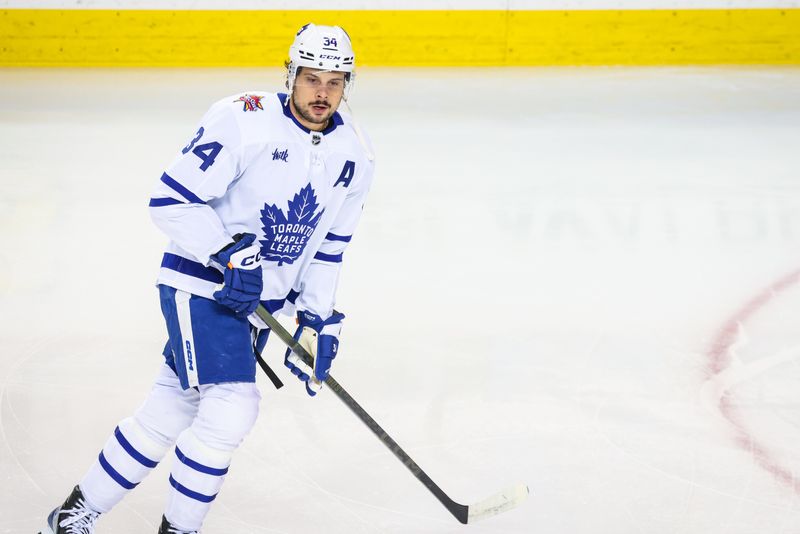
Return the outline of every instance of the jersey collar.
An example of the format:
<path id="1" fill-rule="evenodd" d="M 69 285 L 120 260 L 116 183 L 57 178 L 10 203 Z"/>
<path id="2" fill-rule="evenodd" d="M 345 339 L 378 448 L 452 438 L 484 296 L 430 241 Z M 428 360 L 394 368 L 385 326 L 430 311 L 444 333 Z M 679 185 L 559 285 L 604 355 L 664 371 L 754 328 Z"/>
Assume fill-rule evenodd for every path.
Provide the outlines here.
<path id="1" fill-rule="evenodd" d="M 292 113 L 290 107 L 286 105 L 287 93 L 277 93 L 284 115 L 291 119 L 297 127 L 298 127 L 306 133 L 311 133 L 312 131 L 300 123 Z M 344 121 L 338 111 L 332 114 L 329 126 L 320 132 L 321 134 L 326 135 L 334 131 L 337 126 L 344 124 Z"/>

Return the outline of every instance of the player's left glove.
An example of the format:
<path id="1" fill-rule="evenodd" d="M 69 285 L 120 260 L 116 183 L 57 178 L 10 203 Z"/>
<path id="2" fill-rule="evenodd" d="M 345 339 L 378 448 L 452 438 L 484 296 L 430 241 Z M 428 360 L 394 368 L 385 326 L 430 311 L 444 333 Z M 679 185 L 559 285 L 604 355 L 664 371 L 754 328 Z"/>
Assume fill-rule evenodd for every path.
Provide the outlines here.
<path id="1" fill-rule="evenodd" d="M 287 349 L 284 362 L 285 366 L 296 376 L 305 383 L 307 393 L 312 397 L 320 390 L 324 381 L 328 376 L 332 362 L 337 354 L 342 321 L 345 315 L 335 311 L 329 318 L 324 320 L 318 315 L 304 311 L 298 311 L 298 327 L 293 338 L 315 359 L 313 368 L 305 364 L 291 349 Z"/>

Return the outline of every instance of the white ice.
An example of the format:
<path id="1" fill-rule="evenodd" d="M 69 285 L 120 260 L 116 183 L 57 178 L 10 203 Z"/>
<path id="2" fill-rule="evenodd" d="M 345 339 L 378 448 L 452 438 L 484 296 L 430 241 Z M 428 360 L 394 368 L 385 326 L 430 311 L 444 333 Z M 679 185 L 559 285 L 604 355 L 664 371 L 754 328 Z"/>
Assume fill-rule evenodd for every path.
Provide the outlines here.
<path id="1" fill-rule="evenodd" d="M 360 227 L 346 255 L 337 307 L 347 314 L 341 352 L 332 373 L 454 500 L 468 505 L 518 482 L 528 483 L 533 495 L 520 508 L 463 528 L 330 392 L 311 400 L 283 369 L 277 339 L 267 355 L 288 385 L 278 392 L 259 374 L 263 400 L 260 421 L 235 456 L 230 475 L 207 520 L 206 533 L 525 533 L 762 534 L 797 533 L 800 523 L 800 286 L 774 283 L 800 268 L 800 70 L 764 68 L 385 70 L 363 68 L 350 103 L 378 154 L 377 178 Z M 210 102 L 242 90 L 278 90 L 280 70 L 4 70 L 0 79 L 0 533 L 37 533 L 46 513 L 64 498 L 92 461 L 117 422 L 138 407 L 159 367 L 165 332 L 153 283 L 165 239 L 148 219 L 150 189 L 177 150 L 185 145 Z M 99 523 L 98 533 L 155 533 L 166 497 L 169 459 Z M 714 361 L 722 372 L 711 378 Z"/>

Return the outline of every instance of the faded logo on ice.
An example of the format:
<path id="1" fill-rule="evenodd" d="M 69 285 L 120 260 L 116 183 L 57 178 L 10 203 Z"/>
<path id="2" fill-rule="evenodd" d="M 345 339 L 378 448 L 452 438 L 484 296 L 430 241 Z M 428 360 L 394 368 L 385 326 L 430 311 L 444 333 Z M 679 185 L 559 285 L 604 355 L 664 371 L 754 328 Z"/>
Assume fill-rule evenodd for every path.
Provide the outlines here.
<path id="1" fill-rule="evenodd" d="M 317 226 L 325 209 L 315 214 L 318 207 L 316 195 L 310 183 L 304 187 L 288 203 L 288 210 L 286 214 L 275 205 L 266 204 L 261 213 L 262 228 L 264 232 L 264 239 L 260 241 L 262 258 L 268 261 L 277 261 L 279 266 L 285 263 L 291 264 L 301 255 Z"/>

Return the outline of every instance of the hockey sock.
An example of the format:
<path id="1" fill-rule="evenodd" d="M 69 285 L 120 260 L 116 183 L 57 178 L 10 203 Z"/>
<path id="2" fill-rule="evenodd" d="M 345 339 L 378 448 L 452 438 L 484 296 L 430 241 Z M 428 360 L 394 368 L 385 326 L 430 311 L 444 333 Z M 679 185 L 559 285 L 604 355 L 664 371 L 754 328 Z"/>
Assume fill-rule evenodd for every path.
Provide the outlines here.
<path id="1" fill-rule="evenodd" d="M 143 480 L 165 455 L 170 445 L 155 440 L 134 418 L 126 418 L 120 423 L 106 443 L 96 460 L 79 484 L 84 496 L 91 508 L 103 513 L 107 512 L 123 498 L 126 494 Z"/>
<path id="2" fill-rule="evenodd" d="M 176 444 L 174 461 L 169 480 L 172 487 L 165 512 L 166 518 L 174 525 L 182 529 L 192 531 L 200 529 L 202 523 L 223 483 L 231 461 L 232 451 L 217 449 L 204 444 L 190 427 L 180 435 Z"/>

